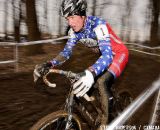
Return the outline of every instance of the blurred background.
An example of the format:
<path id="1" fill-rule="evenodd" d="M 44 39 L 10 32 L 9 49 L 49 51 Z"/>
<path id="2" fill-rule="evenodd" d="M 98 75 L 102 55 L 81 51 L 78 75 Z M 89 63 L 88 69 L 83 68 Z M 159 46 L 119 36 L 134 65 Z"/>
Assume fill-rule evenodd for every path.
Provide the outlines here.
<path id="1" fill-rule="evenodd" d="M 61 36 L 66 35 L 66 28 L 67 24 L 64 18 L 60 16 L 59 10 L 60 6 L 62 0 L 0 0 L 0 41 L 13 41 L 22 42 L 27 41 L 44 39 L 53 38 Z M 139 42 L 148 44 L 150 46 L 154 46 L 159 45 L 160 41 L 160 20 L 159 16 L 160 10 L 160 0 L 141 0 L 143 1 L 135 0 L 87 0 L 88 4 L 88 15 L 94 15 L 99 16 L 107 20 L 111 24 L 113 28 L 117 33 L 124 41 L 131 42 Z"/>
<path id="2" fill-rule="evenodd" d="M 60 78 L 56 78 L 59 87 L 53 90 L 53 94 L 50 94 L 44 90 L 40 93 L 38 88 L 35 89 L 32 76 L 35 65 L 40 64 L 55 57 L 63 49 L 66 42 L 64 39 L 59 42 L 63 44 L 56 44 L 55 40 L 52 44 L 43 44 L 24 46 L 18 46 L 14 44 L 8 44 L 11 43 L 16 43 L 21 44 L 28 41 L 34 41 L 43 40 L 41 43 L 48 43 L 43 41 L 49 39 L 53 39 L 67 35 L 67 24 L 65 19 L 61 17 L 59 11 L 62 0 L 0 0 L 0 87 L 2 91 L 0 91 L 0 129 L 7 130 L 27 130 L 40 118 L 60 108 L 61 104 L 63 104 L 67 90 L 66 82 Z M 134 99 L 135 98 L 155 81 L 159 75 L 160 69 L 160 16 L 159 18 L 160 10 L 160 0 L 87 0 L 88 6 L 87 15 L 95 15 L 106 19 L 120 38 L 126 43 L 130 53 L 129 61 L 125 71 L 120 78 L 118 78 L 115 84 L 116 91 L 120 91 L 124 89 L 132 93 Z M 60 67 L 65 70 L 71 70 L 75 72 L 80 72 L 85 70 L 89 66 L 93 64 L 100 55 L 94 53 L 89 49 L 79 44 L 74 49 L 73 56 Z M 131 124 L 138 126 L 148 124 L 153 114 L 155 101 L 153 95 L 148 102 L 132 117 Z M 157 124 L 160 125 L 160 115 L 158 120 L 157 118 Z M 158 95 L 154 95 L 156 100 L 157 96 Z M 130 46 L 129 43 L 133 43 Z"/>

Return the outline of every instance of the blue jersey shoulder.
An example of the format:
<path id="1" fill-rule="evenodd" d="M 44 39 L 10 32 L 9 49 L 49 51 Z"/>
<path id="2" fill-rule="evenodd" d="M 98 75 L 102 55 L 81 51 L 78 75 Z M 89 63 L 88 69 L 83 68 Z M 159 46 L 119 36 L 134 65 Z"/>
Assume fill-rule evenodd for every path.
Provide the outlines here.
<path id="1" fill-rule="evenodd" d="M 94 16 L 88 16 L 88 21 L 91 25 L 93 28 L 97 27 L 97 26 L 102 24 L 106 24 L 106 21 L 104 19 Z"/>
<path id="2" fill-rule="evenodd" d="M 78 40 L 86 38 L 91 38 L 95 39 L 96 37 L 94 30 L 97 26 L 102 24 L 106 24 L 106 21 L 104 19 L 94 16 L 87 16 L 84 28 L 83 29 L 81 32 L 76 32 L 74 33 L 75 37 L 77 37 Z"/>

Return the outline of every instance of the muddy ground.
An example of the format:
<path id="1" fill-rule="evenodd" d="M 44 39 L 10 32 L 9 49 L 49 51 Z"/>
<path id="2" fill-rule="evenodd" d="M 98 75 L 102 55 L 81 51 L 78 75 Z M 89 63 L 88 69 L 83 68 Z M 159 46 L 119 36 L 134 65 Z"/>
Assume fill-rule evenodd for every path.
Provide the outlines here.
<path id="1" fill-rule="evenodd" d="M 39 119 L 45 115 L 50 113 L 59 109 L 64 102 L 69 86 L 69 82 L 64 77 L 56 75 L 55 81 L 57 84 L 57 88 L 48 90 L 43 89 L 44 85 L 42 82 L 37 85 L 36 86 L 33 82 L 32 72 L 35 65 L 44 61 L 49 60 L 55 56 L 62 49 L 64 45 L 53 45 L 47 44 L 43 47 L 46 53 L 44 54 L 33 56 L 24 56 L 25 48 L 20 46 L 19 53 L 20 56 L 19 61 L 19 73 L 14 73 L 13 69 L 13 65 L 0 65 L 0 130 L 27 130 Z M 159 77 L 160 71 L 160 58 L 150 56 L 131 51 L 130 52 L 130 57 L 129 62 L 123 74 L 118 78 L 113 86 L 118 91 L 125 89 L 132 93 L 134 99 L 142 92 L 147 88 Z M 66 62 L 63 66 L 59 67 L 65 70 L 71 70 L 75 72 L 81 72 L 90 65 L 93 64 L 98 55 L 92 53 L 89 49 L 79 45 L 73 50 L 73 55 L 70 60 Z M 137 128 L 137 130 L 140 125 L 144 126 L 148 123 L 152 114 L 154 101 L 156 94 L 154 94 L 131 118 L 131 125 L 135 125 Z M 1 53 L 0 60 L 9 59 L 13 57 L 13 49 L 9 47 L 1 47 Z"/>

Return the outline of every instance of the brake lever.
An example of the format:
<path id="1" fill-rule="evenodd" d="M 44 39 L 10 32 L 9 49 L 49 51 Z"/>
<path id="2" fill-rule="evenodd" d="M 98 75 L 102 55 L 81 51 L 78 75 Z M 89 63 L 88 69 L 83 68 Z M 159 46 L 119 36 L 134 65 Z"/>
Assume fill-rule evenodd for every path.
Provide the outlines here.
<path id="1" fill-rule="evenodd" d="M 36 68 L 33 73 L 34 82 L 36 83 L 40 76 L 41 75 L 37 72 Z"/>

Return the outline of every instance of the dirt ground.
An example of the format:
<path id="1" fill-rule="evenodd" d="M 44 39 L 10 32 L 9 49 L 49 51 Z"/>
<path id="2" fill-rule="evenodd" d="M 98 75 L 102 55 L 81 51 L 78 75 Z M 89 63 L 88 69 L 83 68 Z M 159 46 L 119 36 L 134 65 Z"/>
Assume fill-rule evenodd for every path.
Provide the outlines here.
<path id="1" fill-rule="evenodd" d="M 19 73 L 13 73 L 13 65 L 0 65 L 0 121 L 0 130 L 27 130 L 39 119 L 45 115 L 50 113 L 59 109 L 64 102 L 66 93 L 67 93 L 69 87 L 68 82 L 64 77 L 57 75 L 54 81 L 57 83 L 57 87 L 54 89 L 50 89 L 46 91 L 42 82 L 37 85 L 36 86 L 33 82 L 32 72 L 35 65 L 44 61 L 49 60 L 55 56 L 62 49 L 64 45 L 53 45 L 47 44 L 43 47 L 46 53 L 44 54 L 33 56 L 24 56 L 25 47 L 20 47 L 19 52 L 20 57 L 19 60 Z M 142 92 L 147 88 L 159 77 L 160 71 L 160 60 L 155 57 L 150 56 L 130 51 L 130 55 L 129 62 L 126 68 L 121 77 L 117 79 L 113 87 L 115 87 L 116 91 L 120 91 L 125 88 L 132 94 L 134 99 Z M 65 70 L 71 70 L 75 72 L 80 72 L 82 71 L 95 62 L 95 60 L 98 56 L 97 54 L 93 54 L 88 48 L 85 48 L 79 45 L 73 50 L 73 55 L 69 61 L 65 62 L 63 66 L 59 67 Z M 142 126 L 147 125 L 149 121 L 152 114 L 154 102 L 156 94 L 154 94 L 131 118 L 131 125 L 135 125 L 138 130 L 138 126 Z M 9 47 L 1 47 L 0 52 L 1 50 L 0 60 L 9 59 L 13 57 L 13 49 Z"/>

